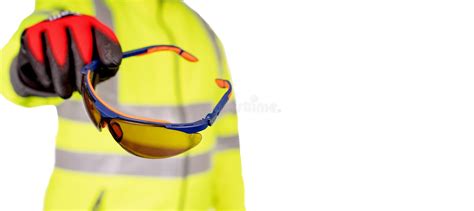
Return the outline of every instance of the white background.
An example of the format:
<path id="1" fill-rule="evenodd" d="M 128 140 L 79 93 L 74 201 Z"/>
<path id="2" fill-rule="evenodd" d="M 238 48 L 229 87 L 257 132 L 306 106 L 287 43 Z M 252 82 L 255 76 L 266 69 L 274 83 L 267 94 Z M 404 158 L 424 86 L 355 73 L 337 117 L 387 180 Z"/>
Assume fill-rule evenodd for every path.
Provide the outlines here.
<path id="1" fill-rule="evenodd" d="M 207 20 L 224 42 L 232 71 L 239 104 L 241 147 L 248 210 L 474 210 L 474 5 L 467 1 L 425 1 L 419 0 L 379 1 L 312 1 L 308 0 L 290 1 L 249 1 L 194 0 L 187 2 Z M 0 97 L 0 139 L 1 145 L 0 210 L 39 210 L 42 206 L 43 195 L 53 166 L 54 141 L 57 123 L 55 110 L 51 107 L 28 109 L 15 106 Z M 0 46 L 4 45 L 16 29 L 21 20 L 33 10 L 33 0 L 0 1 Z"/>

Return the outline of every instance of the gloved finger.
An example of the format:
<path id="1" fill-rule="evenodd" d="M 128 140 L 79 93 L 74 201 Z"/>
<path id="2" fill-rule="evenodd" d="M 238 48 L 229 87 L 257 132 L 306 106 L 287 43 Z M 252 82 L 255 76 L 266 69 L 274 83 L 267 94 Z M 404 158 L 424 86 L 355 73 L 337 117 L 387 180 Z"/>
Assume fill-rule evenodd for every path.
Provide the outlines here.
<path id="1" fill-rule="evenodd" d="M 32 29 L 28 29 L 22 34 L 21 41 L 20 55 L 28 60 L 32 70 L 36 76 L 38 82 L 45 88 L 52 88 L 52 83 L 50 74 L 46 67 L 45 54 L 44 56 L 45 48 L 45 44 L 43 41 L 44 33 L 39 30 L 35 28 L 30 28 Z M 31 74 L 30 72 L 25 74 Z"/>
<path id="2" fill-rule="evenodd" d="M 46 44 L 47 46 L 46 53 L 48 60 L 49 67 L 51 72 L 51 77 L 55 92 L 61 97 L 65 99 L 70 98 L 74 90 L 73 89 L 74 81 L 72 80 L 74 76 L 73 73 L 71 73 L 69 65 L 69 59 L 68 36 L 65 29 L 57 27 L 47 31 L 45 35 L 46 35 Z"/>
<path id="3" fill-rule="evenodd" d="M 81 70 L 85 64 L 89 64 L 92 60 L 93 52 L 93 44 L 92 31 L 89 24 L 85 22 L 78 21 L 77 23 L 71 26 L 68 30 L 68 32 L 71 38 L 71 49 L 73 61 L 74 74 L 75 82 L 75 89 L 79 91 L 81 90 L 81 83 L 82 77 Z"/>
<path id="4" fill-rule="evenodd" d="M 115 75 L 121 63 L 122 57 L 122 50 L 118 40 L 112 30 L 98 21 L 93 21 L 93 30 L 95 42 L 95 48 L 98 56 L 101 62 L 105 67 L 100 74 L 101 78 L 109 78 Z"/>
<path id="5" fill-rule="evenodd" d="M 27 57 L 26 53 L 21 51 L 20 52 L 17 58 L 17 69 L 16 67 L 18 79 L 25 85 L 30 88 L 36 91 L 45 92 L 49 93 L 54 94 L 54 89 L 52 86 L 48 87 L 44 87 L 40 82 L 34 71 L 30 61 Z"/>

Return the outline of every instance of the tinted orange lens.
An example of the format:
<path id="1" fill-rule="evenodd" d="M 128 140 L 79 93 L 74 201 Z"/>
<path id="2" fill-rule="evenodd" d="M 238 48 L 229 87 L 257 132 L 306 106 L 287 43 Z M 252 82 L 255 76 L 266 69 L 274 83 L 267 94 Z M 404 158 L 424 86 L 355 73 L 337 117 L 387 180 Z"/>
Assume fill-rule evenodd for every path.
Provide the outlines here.
<path id="1" fill-rule="evenodd" d="M 86 108 L 86 110 L 90 118 L 93 122 L 96 127 L 100 128 L 101 115 L 100 114 L 95 105 L 92 101 L 89 93 L 84 85 L 83 84 L 81 90 L 82 88 L 83 98 L 84 104 Z"/>
<path id="2" fill-rule="evenodd" d="M 129 152 L 138 156 L 146 158 L 164 158 L 174 156 L 190 150 L 201 142 L 202 136 L 198 133 L 190 134 L 179 131 L 169 129 L 162 127 L 154 126 L 143 124 L 135 123 L 127 121 L 114 119 L 109 122 L 108 127 L 110 132 L 122 147 Z"/>

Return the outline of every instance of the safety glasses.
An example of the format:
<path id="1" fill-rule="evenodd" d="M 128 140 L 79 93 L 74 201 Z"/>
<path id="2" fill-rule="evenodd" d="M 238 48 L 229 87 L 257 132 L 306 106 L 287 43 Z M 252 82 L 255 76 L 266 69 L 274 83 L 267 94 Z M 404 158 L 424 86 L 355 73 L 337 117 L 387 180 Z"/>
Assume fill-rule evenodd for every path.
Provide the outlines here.
<path id="1" fill-rule="evenodd" d="M 228 80 L 216 79 L 218 87 L 228 89 L 212 111 L 200 120 L 192 123 L 171 123 L 167 121 L 134 116 L 123 113 L 114 108 L 109 105 L 96 94 L 95 87 L 100 80 L 100 74 L 97 70 L 100 65 L 100 60 L 95 60 L 81 69 L 82 77 L 82 84 L 81 91 L 85 107 L 90 118 L 99 131 L 103 128 L 107 127 L 115 140 L 122 148 L 131 153 L 141 157 L 153 159 L 171 157 L 190 150 L 201 142 L 202 136 L 199 132 L 212 125 L 232 94 L 232 88 L 231 84 Z M 142 55 L 154 52 L 165 51 L 173 51 L 185 59 L 191 62 L 198 62 L 197 58 L 178 47 L 167 45 L 155 45 L 123 53 L 123 58 Z"/>

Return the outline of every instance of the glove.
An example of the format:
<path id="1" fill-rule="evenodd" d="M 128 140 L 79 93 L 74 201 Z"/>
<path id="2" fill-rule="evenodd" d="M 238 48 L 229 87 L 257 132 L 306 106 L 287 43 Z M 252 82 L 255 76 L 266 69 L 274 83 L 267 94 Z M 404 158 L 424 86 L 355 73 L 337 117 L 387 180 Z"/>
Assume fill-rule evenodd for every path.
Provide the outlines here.
<path id="1" fill-rule="evenodd" d="M 93 17 L 85 15 L 81 15 L 68 12 L 63 12 L 59 15 L 51 18 L 26 29 L 23 33 L 21 39 L 21 48 L 18 58 L 17 73 L 21 83 L 32 90 L 30 93 L 23 93 L 20 95 L 35 96 L 58 96 L 65 99 L 70 98 L 74 91 L 79 91 L 81 87 L 81 75 L 80 70 L 84 65 L 89 63 L 94 59 L 99 59 L 103 65 L 100 69 L 101 81 L 105 80 L 115 75 L 121 62 L 122 56 L 122 50 L 117 38 L 113 31 Z"/>

